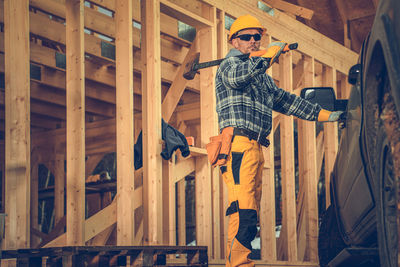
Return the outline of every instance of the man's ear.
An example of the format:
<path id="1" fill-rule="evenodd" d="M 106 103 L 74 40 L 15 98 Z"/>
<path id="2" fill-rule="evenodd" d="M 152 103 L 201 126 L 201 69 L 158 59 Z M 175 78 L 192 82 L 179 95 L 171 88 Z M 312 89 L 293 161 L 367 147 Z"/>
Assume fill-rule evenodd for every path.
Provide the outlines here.
<path id="1" fill-rule="evenodd" d="M 237 49 L 238 47 L 238 42 L 237 38 L 236 38 L 232 39 L 231 43 L 232 41 L 232 46 Z"/>

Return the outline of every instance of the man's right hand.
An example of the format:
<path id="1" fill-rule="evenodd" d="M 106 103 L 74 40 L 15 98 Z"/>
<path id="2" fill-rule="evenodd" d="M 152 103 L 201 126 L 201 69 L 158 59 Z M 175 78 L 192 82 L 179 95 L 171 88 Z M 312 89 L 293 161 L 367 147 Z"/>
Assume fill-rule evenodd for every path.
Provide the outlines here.
<path id="1" fill-rule="evenodd" d="M 269 44 L 267 50 L 263 50 L 257 51 L 250 53 L 250 57 L 256 56 L 259 57 L 269 58 L 270 60 L 270 64 L 272 64 L 277 61 L 277 60 L 283 51 L 287 44 L 288 43 L 276 41 L 278 42 L 273 42 Z"/>

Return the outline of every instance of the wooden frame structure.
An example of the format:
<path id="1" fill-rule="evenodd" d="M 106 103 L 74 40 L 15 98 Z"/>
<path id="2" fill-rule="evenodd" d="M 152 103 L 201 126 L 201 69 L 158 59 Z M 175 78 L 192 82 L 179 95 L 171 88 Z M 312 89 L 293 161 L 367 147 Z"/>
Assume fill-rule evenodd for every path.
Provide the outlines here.
<path id="1" fill-rule="evenodd" d="M 337 89 L 337 96 L 344 98 L 350 94 L 345 75 L 358 56 L 354 53 L 277 10 L 272 16 L 257 8 L 257 1 L 192 0 L 190 4 L 183 0 L 120 0 L 116 1 L 84 0 L 0 0 L 0 21 L 4 26 L 0 36 L 0 72 L 5 74 L 5 91 L 0 90 L 0 129 L 5 132 L 5 141 L 0 141 L 1 170 L 5 175 L 5 210 L 7 214 L 3 249 L 93 244 L 104 246 L 116 227 L 116 245 L 178 245 L 185 245 L 185 176 L 195 173 L 196 245 L 207 245 L 211 265 L 223 264 L 226 230 L 224 212 L 227 207 L 227 196 L 218 171 L 209 166 L 204 148 L 210 137 L 218 133 L 214 88 L 215 68 L 203 69 L 191 82 L 182 78 L 184 66 L 193 53 L 200 51 L 200 62 L 223 57 L 229 48 L 224 20 L 248 13 L 260 19 L 267 29 L 268 36 L 262 39 L 262 47 L 275 39 L 299 43 L 299 50 L 286 54 L 268 71 L 280 87 L 297 94 L 300 88 L 311 86 L 332 86 Z M 266 160 L 263 178 L 263 196 L 260 216 L 261 264 L 268 266 L 317 266 L 317 248 L 318 220 L 317 188 L 322 162 L 325 157 L 325 181 L 327 186 L 337 150 L 337 124 L 326 125 L 317 137 L 315 123 L 302 121 L 274 113 L 273 129 L 280 132 L 280 140 L 274 140 L 274 134 L 270 135 L 271 147 L 264 150 Z M 104 154 L 116 151 L 117 165 L 117 194 L 112 203 L 85 220 L 85 181 Z M 40 231 L 38 223 L 38 164 L 45 164 L 55 177 L 54 196 L 55 221 L 53 231 L 46 234 Z M 170 162 L 162 161 L 161 117 L 184 134 L 195 136 L 195 147 L 191 147 L 191 156 L 185 159 L 175 152 Z M 279 238 L 276 237 L 275 169 L 274 150 L 279 150 L 275 143 L 280 143 L 282 187 L 282 226 Z M 142 129 L 143 133 L 143 168 L 134 171 L 134 142 Z M 196 39 L 190 42 L 178 36 L 178 21 L 196 28 Z M 295 180 L 294 125 L 298 131 L 298 171 L 299 187 L 296 199 Z M 110 55 L 105 52 L 106 47 L 115 47 L 115 57 Z M 41 75 L 33 77 L 28 64 Z M 64 67 L 59 59 L 65 57 Z"/>

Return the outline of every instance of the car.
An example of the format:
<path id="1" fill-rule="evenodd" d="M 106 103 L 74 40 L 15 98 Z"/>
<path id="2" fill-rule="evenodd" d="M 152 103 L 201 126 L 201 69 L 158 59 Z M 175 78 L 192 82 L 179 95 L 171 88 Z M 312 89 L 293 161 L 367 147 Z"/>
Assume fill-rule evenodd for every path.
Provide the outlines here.
<path id="1" fill-rule="evenodd" d="M 332 202 L 321 217 L 318 242 L 320 266 L 372 265 L 381 266 L 398 266 L 400 214 L 400 98 L 400 0 L 380 0 L 372 28 L 360 51 L 358 63 L 349 70 L 348 82 L 352 84 L 349 100 L 336 100 L 333 88 L 303 88 L 301 96 L 328 109 L 345 111 L 346 118 L 342 123 L 343 127 L 336 159 L 330 179 L 330 192 Z"/>

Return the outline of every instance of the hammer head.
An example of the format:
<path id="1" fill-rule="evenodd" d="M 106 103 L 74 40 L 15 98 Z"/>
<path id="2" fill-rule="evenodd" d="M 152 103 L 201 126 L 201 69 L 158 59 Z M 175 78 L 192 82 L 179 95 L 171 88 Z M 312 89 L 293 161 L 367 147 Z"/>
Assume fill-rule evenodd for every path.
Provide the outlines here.
<path id="1" fill-rule="evenodd" d="M 199 62 L 200 53 L 198 52 L 194 54 L 193 54 L 190 59 L 186 63 L 184 71 L 183 76 L 185 79 L 190 80 L 194 79 L 198 69 L 197 66 Z"/>

